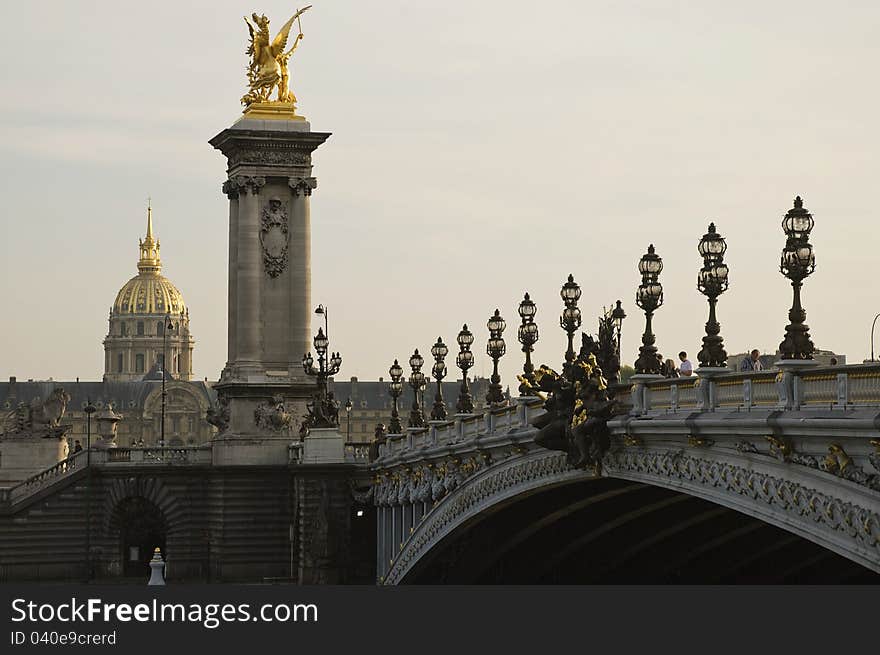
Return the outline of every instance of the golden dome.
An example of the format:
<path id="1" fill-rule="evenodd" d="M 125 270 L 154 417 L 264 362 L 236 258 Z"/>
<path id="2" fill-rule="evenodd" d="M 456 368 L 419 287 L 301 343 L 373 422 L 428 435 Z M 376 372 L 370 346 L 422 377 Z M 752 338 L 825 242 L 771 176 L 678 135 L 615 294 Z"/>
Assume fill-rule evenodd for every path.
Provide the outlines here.
<path id="1" fill-rule="evenodd" d="M 113 315 L 126 314 L 136 315 L 149 314 L 182 314 L 187 312 L 183 296 L 170 280 L 160 274 L 161 262 L 159 255 L 160 243 L 153 238 L 151 209 L 149 205 L 146 238 L 139 241 L 140 257 L 137 265 L 139 273 L 122 287 L 118 293 L 113 306 Z"/>

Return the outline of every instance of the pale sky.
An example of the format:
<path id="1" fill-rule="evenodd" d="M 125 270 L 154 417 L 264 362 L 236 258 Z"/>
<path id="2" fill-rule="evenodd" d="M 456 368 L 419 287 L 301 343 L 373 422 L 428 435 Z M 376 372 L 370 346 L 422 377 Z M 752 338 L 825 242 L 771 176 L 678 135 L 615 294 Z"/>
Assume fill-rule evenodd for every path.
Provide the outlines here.
<path id="1" fill-rule="evenodd" d="M 726 351 L 775 351 L 784 334 L 792 289 L 778 271 L 782 216 L 798 193 L 813 214 L 817 272 L 805 282 L 803 301 L 816 347 L 844 352 L 851 363 L 868 357 L 871 319 L 878 310 L 875 199 L 880 98 L 875 81 L 880 4 L 875 2 L 561 1 L 313 0 L 293 64 L 293 88 L 313 129 L 334 134 L 313 156 L 319 187 L 312 197 L 313 299 L 330 307 L 332 345 L 345 357 L 340 378 L 376 379 L 418 347 L 426 353 L 439 334 L 450 347 L 450 377 L 454 377 L 454 338 L 464 321 L 475 331 L 476 374 L 489 374 L 485 322 L 497 306 L 508 323 L 502 373 L 512 390 L 523 359 L 516 339 L 517 305 L 525 290 L 536 300 L 541 338 L 533 359 L 558 367 L 564 350 L 559 289 L 570 272 L 581 285 L 584 327 L 594 332 L 594 316 L 620 297 L 628 314 L 623 333 L 624 364 L 634 361 L 645 321 L 634 303 L 638 259 L 652 241 L 664 260 L 665 305 L 654 316 L 658 348 L 669 357 L 684 348 L 695 362 L 707 314 L 706 300 L 694 287 L 701 262 L 695 245 L 712 219 L 727 239 L 731 286 L 718 305 Z M 185 295 L 196 341 L 194 375 L 216 379 L 226 359 L 227 200 L 220 190 L 226 160 L 206 142 L 237 119 L 245 86 L 246 14 L 258 9 L 280 27 L 298 5 L 286 2 L 31 2 L 5 6 L 0 53 L 4 62 L 0 111 L 0 177 L 3 185 L 0 378 L 101 379 L 108 311 L 118 290 L 136 272 L 137 240 L 144 232 L 146 198 L 152 195 L 155 230 L 162 243 L 163 271 Z"/>

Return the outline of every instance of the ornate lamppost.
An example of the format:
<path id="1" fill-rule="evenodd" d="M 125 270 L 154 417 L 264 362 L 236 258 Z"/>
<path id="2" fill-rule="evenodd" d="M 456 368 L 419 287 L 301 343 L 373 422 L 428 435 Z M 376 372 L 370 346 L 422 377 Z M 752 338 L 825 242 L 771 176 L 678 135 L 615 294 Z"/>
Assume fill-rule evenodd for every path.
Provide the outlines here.
<path id="1" fill-rule="evenodd" d="M 699 242 L 698 251 L 705 262 L 698 275 L 697 289 L 708 298 L 709 308 L 708 320 L 705 325 L 706 335 L 702 340 L 703 345 L 698 357 L 701 367 L 716 368 L 726 368 L 727 354 L 723 347 L 723 340 L 720 334 L 720 325 L 716 319 L 716 305 L 718 297 L 728 288 L 728 267 L 722 260 L 727 248 L 725 240 L 716 231 L 715 224 L 710 222 L 707 232 Z"/>
<path id="2" fill-rule="evenodd" d="M 522 350 L 525 354 L 524 374 L 519 389 L 520 395 L 537 395 L 535 388 L 534 367 L 531 361 L 531 355 L 534 345 L 539 339 L 538 327 L 534 320 L 537 309 L 536 305 L 530 298 L 529 294 L 525 293 L 518 309 L 522 322 L 518 329 L 518 339 L 522 346 Z"/>
<path id="3" fill-rule="evenodd" d="M 430 351 L 435 360 L 432 370 L 432 375 L 436 381 L 437 387 L 435 398 L 431 413 L 431 419 L 437 421 L 444 421 L 447 417 L 447 408 L 442 396 L 442 380 L 446 377 L 447 370 L 444 360 L 448 352 L 448 348 L 443 342 L 439 336 L 437 341 Z"/>
<path id="4" fill-rule="evenodd" d="M 502 334 L 507 326 L 498 309 L 496 309 L 494 315 L 488 320 L 487 325 L 490 333 L 490 337 L 487 343 L 487 354 L 493 359 L 493 370 L 488 391 L 486 398 L 487 403 L 491 406 L 498 406 L 506 403 L 501 384 L 501 378 L 498 372 L 498 360 L 506 353 L 506 346 Z"/>
<path id="5" fill-rule="evenodd" d="M 622 321 L 626 318 L 626 314 L 622 307 L 622 301 L 617 299 L 615 308 L 612 310 L 611 314 L 612 324 L 616 332 L 616 341 L 618 361 L 621 361 L 621 337 Z"/>
<path id="6" fill-rule="evenodd" d="M 391 377 L 390 390 L 393 402 L 390 425 L 390 434 L 401 434 L 403 430 L 400 420 L 398 400 L 402 392 L 403 386 L 402 378 L 403 374 L 403 369 L 399 364 L 397 358 L 389 369 L 389 373 Z"/>
<path id="7" fill-rule="evenodd" d="M 814 225 L 814 221 L 810 213 L 804 208 L 802 198 L 798 195 L 794 201 L 794 207 L 785 214 L 781 225 L 787 238 L 785 247 L 782 252 L 780 264 L 780 272 L 791 281 L 793 292 L 793 304 L 789 312 L 790 323 L 786 326 L 786 335 L 780 346 L 781 360 L 812 360 L 814 346 L 809 335 L 809 328 L 805 323 L 806 313 L 801 305 L 800 292 L 803 280 L 815 270 L 815 259 L 812 246 L 809 242 L 809 235 Z"/>
<path id="8" fill-rule="evenodd" d="M 456 339 L 459 346 L 460 350 L 456 357 L 456 366 L 461 369 L 463 377 L 458 400 L 456 406 L 456 412 L 463 414 L 472 414 L 474 410 L 473 400 L 470 390 L 468 381 L 467 372 L 473 365 L 474 361 L 474 356 L 470 349 L 475 337 L 468 329 L 467 324 L 464 324 L 462 329 Z"/>
<path id="9" fill-rule="evenodd" d="M 659 280 L 659 275 L 662 270 L 662 259 L 655 253 L 654 244 L 650 244 L 647 252 L 640 260 L 638 268 L 642 276 L 642 282 L 637 291 L 636 298 L 636 305 L 645 311 L 646 325 L 638 358 L 635 363 L 635 372 L 641 374 L 660 374 L 660 365 L 656 356 L 655 337 L 652 331 L 652 319 L 654 311 L 662 305 L 663 299 L 663 290 Z"/>
<path id="10" fill-rule="evenodd" d="M 353 407 L 353 403 L 349 397 L 344 405 L 347 417 L 347 434 L 346 441 L 349 442 L 352 440 L 350 438 L 351 434 L 351 414 Z"/>
<path id="11" fill-rule="evenodd" d="M 425 426 L 425 418 L 422 406 L 422 394 L 426 385 L 426 380 L 425 376 L 420 369 L 424 363 L 424 359 L 419 353 L 417 348 L 409 360 L 412 371 L 409 382 L 413 390 L 414 399 L 408 423 L 408 427 L 413 428 L 420 428 Z"/>
<path id="12" fill-rule="evenodd" d="M 577 305 L 577 303 L 582 293 L 579 285 L 575 282 L 572 274 L 570 274 L 567 281 L 561 289 L 561 297 L 565 306 L 560 317 L 560 327 L 567 333 L 568 341 L 568 347 L 565 355 L 566 369 L 575 359 L 575 354 L 573 345 L 574 335 L 581 324 L 581 313 Z"/>
<path id="13" fill-rule="evenodd" d="M 316 378 L 317 388 L 313 404 L 309 409 L 309 427 L 316 428 L 327 428 L 338 427 L 338 406 L 329 397 L 327 385 L 328 378 L 339 372 L 342 362 L 342 358 L 339 353 L 328 353 L 329 340 L 320 326 L 318 332 L 312 341 L 318 356 L 318 367 L 314 368 L 314 361 L 310 352 L 304 356 L 302 362 L 304 372 L 308 375 Z"/>

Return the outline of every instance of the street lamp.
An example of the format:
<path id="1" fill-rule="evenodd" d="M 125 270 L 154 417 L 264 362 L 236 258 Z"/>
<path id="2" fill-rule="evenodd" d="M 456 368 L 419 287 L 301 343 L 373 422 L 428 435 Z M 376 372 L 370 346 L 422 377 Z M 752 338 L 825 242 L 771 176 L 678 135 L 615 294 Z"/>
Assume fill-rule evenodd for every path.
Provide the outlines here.
<path id="1" fill-rule="evenodd" d="M 561 289 L 560 294 L 565 306 L 560 317 L 560 327 L 566 331 L 568 339 L 568 347 L 565 356 L 566 365 L 570 365 L 575 359 L 575 354 L 573 346 L 574 334 L 581 325 L 581 313 L 577 306 L 577 302 L 581 296 L 581 290 L 578 284 L 575 282 L 572 274 L 570 274 L 567 281 Z"/>
<path id="2" fill-rule="evenodd" d="M 880 314 L 876 314 L 872 322 L 871 335 L 871 357 L 870 361 L 873 362 L 875 361 L 874 352 L 874 331 L 876 323 L 878 318 L 880 318 Z"/>
<path id="3" fill-rule="evenodd" d="M 729 268 L 722 260 L 727 248 L 725 240 L 716 231 L 715 224 L 710 222 L 707 232 L 698 243 L 698 252 L 703 258 L 704 264 L 698 274 L 697 289 L 708 298 L 709 308 L 709 317 L 705 325 L 706 335 L 702 338 L 703 346 L 697 357 L 702 367 L 726 367 L 727 354 L 723 347 L 723 340 L 720 334 L 720 325 L 716 319 L 716 305 L 718 297 L 728 288 L 729 282 L 728 278 Z"/>
<path id="4" fill-rule="evenodd" d="M 444 421 L 447 417 L 447 412 L 446 405 L 442 396 L 442 380 L 446 377 L 447 369 L 444 360 L 448 352 L 448 348 L 439 336 L 437 341 L 430 351 L 435 360 L 432 370 L 432 375 L 436 381 L 437 389 L 434 402 L 431 413 L 431 419 L 437 421 Z"/>
<path id="5" fill-rule="evenodd" d="M 809 328 L 805 323 L 806 313 L 801 305 L 800 292 L 803 280 L 815 270 L 815 259 L 812 246 L 809 242 L 809 236 L 814 224 L 811 214 L 804 208 L 802 198 L 798 195 L 794 201 L 794 206 L 784 216 L 782 226 L 787 238 L 780 260 L 780 272 L 791 281 L 793 290 L 793 303 L 789 313 L 790 324 L 786 326 L 785 338 L 780 345 L 781 359 L 810 360 L 815 349 L 809 335 Z"/>
<path id="6" fill-rule="evenodd" d="M 324 332 L 329 339 L 328 309 L 320 303 L 316 309 L 315 309 L 314 313 L 319 315 L 323 315 L 325 319 L 325 327 Z"/>
<path id="7" fill-rule="evenodd" d="M 309 426 L 315 428 L 327 428 L 338 427 L 338 404 L 332 408 L 328 393 L 328 378 L 338 373 L 341 367 L 342 357 L 338 352 L 328 353 L 329 340 L 320 326 L 318 332 L 313 339 L 313 343 L 318 359 L 318 367 L 314 368 L 314 360 L 309 352 L 304 355 L 302 361 L 303 370 L 308 375 L 316 378 L 317 388 L 313 404 L 309 410 Z"/>
<path id="8" fill-rule="evenodd" d="M 403 430 L 400 420 L 399 413 L 398 399 L 402 392 L 403 386 L 402 380 L 403 370 L 399 364 L 396 358 L 389 370 L 391 378 L 390 389 L 393 401 L 392 411 L 390 425 L 390 434 L 401 434 Z"/>
<path id="9" fill-rule="evenodd" d="M 408 423 L 408 427 L 413 428 L 420 428 L 425 426 L 425 417 L 422 408 L 422 393 L 425 389 L 426 383 L 425 375 L 420 370 L 424 363 L 424 359 L 419 353 L 417 348 L 409 360 L 412 371 L 409 382 L 413 390 L 414 398 L 412 407 Z"/>
<path id="10" fill-rule="evenodd" d="M 347 437 L 346 441 L 350 443 L 351 421 L 351 413 L 353 406 L 350 398 L 348 398 L 345 405 L 345 410 L 347 414 Z"/>
<path id="11" fill-rule="evenodd" d="M 611 317 L 613 326 L 616 332 L 617 350 L 618 361 L 620 361 L 621 353 L 621 335 L 622 321 L 626 318 L 626 314 L 622 306 L 621 300 L 617 300 L 615 308 L 611 311 Z"/>
<path id="12" fill-rule="evenodd" d="M 529 294 L 525 293 L 518 309 L 522 322 L 518 329 L 518 338 L 525 356 L 524 372 L 519 389 L 520 395 L 537 395 L 535 388 L 534 367 L 531 361 L 531 355 L 534 345 L 539 339 L 538 327 L 534 320 L 537 309 L 536 305 L 530 298 Z"/>
<path id="13" fill-rule="evenodd" d="M 85 559 L 86 573 L 85 580 L 87 584 L 91 578 L 91 557 L 90 540 L 91 518 L 91 490 L 92 486 L 91 481 L 92 473 L 90 464 L 91 444 L 91 415 L 97 411 L 96 406 L 92 404 L 91 400 L 87 398 L 87 403 L 83 410 L 87 416 L 86 470 L 86 506 L 85 537 Z"/>
<path id="14" fill-rule="evenodd" d="M 487 343 L 487 354 L 493 359 L 493 371 L 486 399 L 487 403 L 491 406 L 497 406 L 506 404 L 501 384 L 501 378 L 498 372 L 498 360 L 506 353 L 506 345 L 501 335 L 507 326 L 498 309 L 494 313 L 486 323 L 490 333 L 490 337 Z"/>
<path id="15" fill-rule="evenodd" d="M 167 355 L 166 351 L 167 337 L 168 332 L 174 330 L 174 325 L 171 319 L 170 314 L 166 314 L 163 320 L 163 341 L 162 364 L 161 368 L 162 372 L 161 407 L 160 447 L 165 447 L 165 418 L 166 396 L 166 367 Z"/>
<path id="16" fill-rule="evenodd" d="M 639 353 L 639 357 L 635 363 L 635 371 L 640 374 L 660 374 L 660 364 L 657 359 L 657 350 L 655 346 L 655 337 L 652 331 L 652 319 L 654 311 L 663 304 L 663 290 L 659 280 L 659 275 L 663 268 L 662 259 L 655 253 L 654 244 L 650 244 L 647 252 L 640 260 L 638 268 L 642 276 L 642 282 L 637 291 L 636 298 L 636 305 L 645 311 L 646 325 Z"/>
<path id="17" fill-rule="evenodd" d="M 459 395 L 456 407 L 457 412 L 461 414 L 472 414 L 474 410 L 473 400 L 470 390 L 468 381 L 467 372 L 473 365 L 474 361 L 474 356 L 470 349 L 475 337 L 468 329 L 467 324 L 464 324 L 462 329 L 457 336 L 456 340 L 461 351 L 456 355 L 456 366 L 462 370 L 463 377 Z"/>

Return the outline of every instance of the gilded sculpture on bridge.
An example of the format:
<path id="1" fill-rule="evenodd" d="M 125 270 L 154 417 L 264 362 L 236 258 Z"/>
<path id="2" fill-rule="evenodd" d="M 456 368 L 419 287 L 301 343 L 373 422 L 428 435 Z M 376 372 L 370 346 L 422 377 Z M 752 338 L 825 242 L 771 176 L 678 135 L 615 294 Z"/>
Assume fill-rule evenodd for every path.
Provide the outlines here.
<path id="1" fill-rule="evenodd" d="M 537 444 L 545 448 L 567 452 L 570 464 L 579 467 L 593 466 L 599 472 L 602 458 L 611 443 L 606 423 L 613 416 L 616 401 L 608 396 L 608 385 L 594 353 L 582 350 L 574 361 L 566 365 L 563 375 L 544 365 L 536 371 L 534 389 L 547 394 L 544 407 L 547 413 L 537 418 L 534 425 L 539 431 L 534 440 Z"/>
<path id="2" fill-rule="evenodd" d="M 256 103 L 267 103 L 289 105 L 292 112 L 297 98 L 289 88 L 290 75 L 289 70 L 289 61 L 303 37 L 301 22 L 301 15 L 312 6 L 310 5 L 297 11 L 282 27 L 274 39 L 270 39 L 269 20 L 266 16 L 253 13 L 250 19 L 244 16 L 249 32 L 250 43 L 246 51 L 250 58 L 247 74 L 249 90 L 242 98 L 241 101 L 247 108 Z M 291 47 L 287 49 L 290 31 L 295 20 L 300 33 L 295 37 Z"/>

